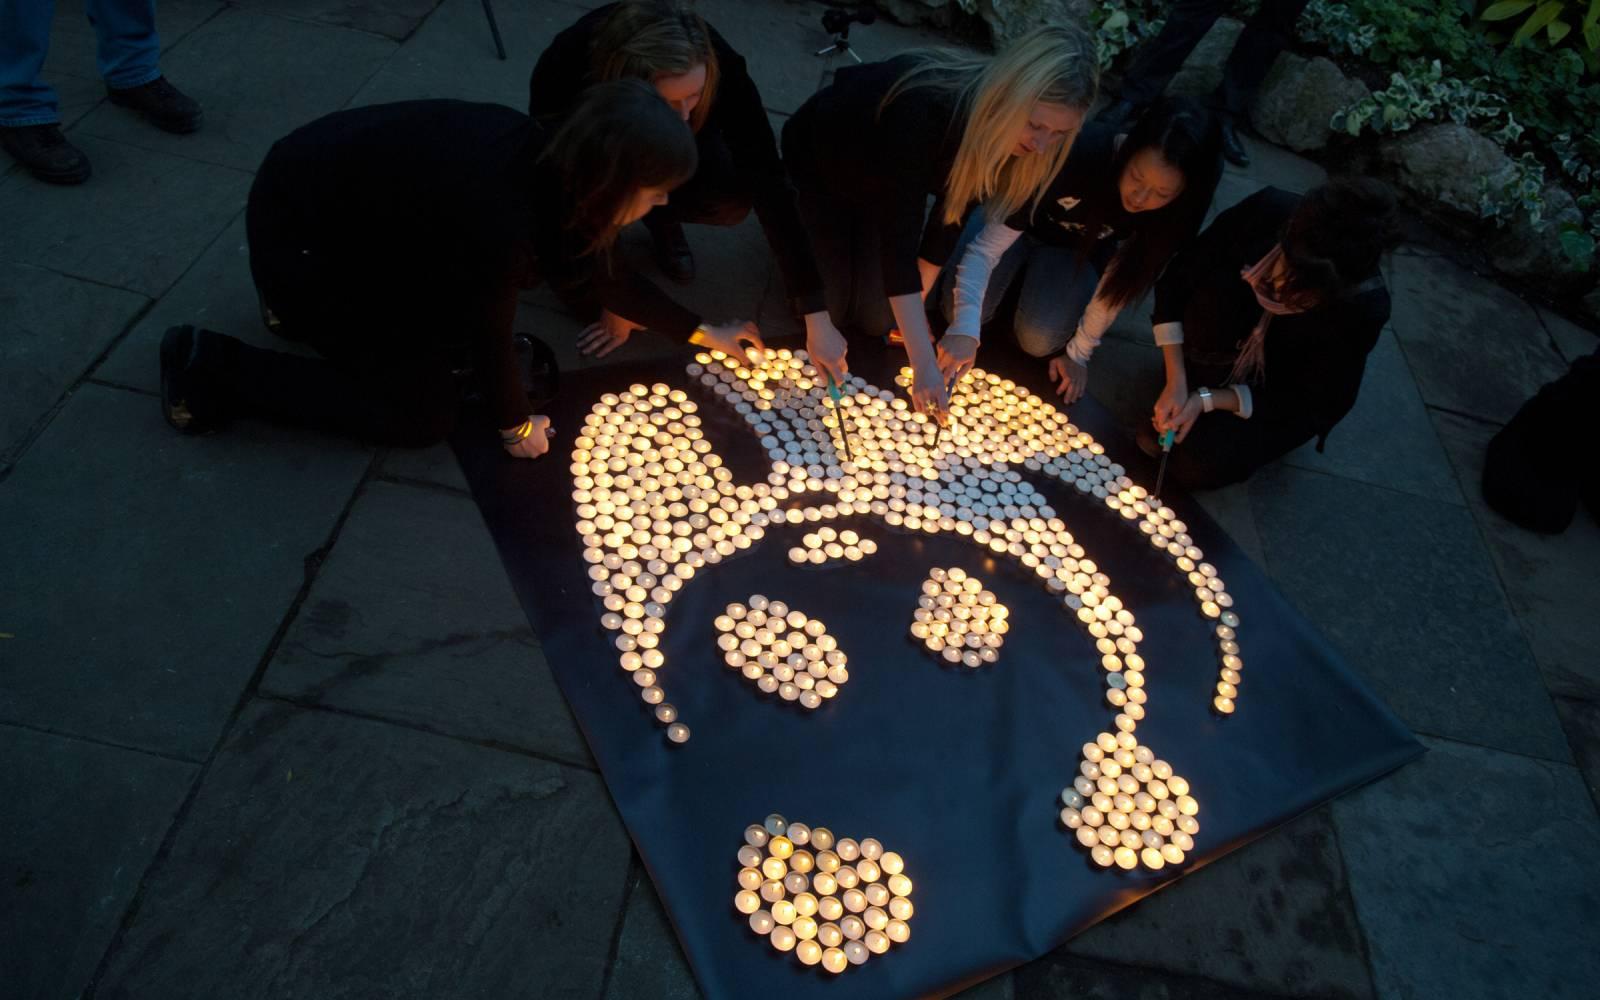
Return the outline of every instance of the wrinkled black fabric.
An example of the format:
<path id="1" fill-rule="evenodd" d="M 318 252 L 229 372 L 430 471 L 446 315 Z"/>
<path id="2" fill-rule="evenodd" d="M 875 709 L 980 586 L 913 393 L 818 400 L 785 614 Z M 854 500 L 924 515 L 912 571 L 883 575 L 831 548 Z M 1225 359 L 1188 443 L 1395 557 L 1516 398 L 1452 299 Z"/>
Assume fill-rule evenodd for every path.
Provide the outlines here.
<path id="1" fill-rule="evenodd" d="M 1244 666 L 1238 714 L 1221 719 L 1210 710 L 1219 653 L 1185 579 L 1131 525 L 1101 505 L 1033 476 L 1144 629 L 1150 713 L 1136 735 L 1189 780 L 1200 805 L 1197 851 L 1181 866 L 1156 872 L 1100 870 L 1058 821 L 1059 793 L 1077 773 L 1081 745 L 1114 726 L 1093 641 L 1022 566 L 994 561 L 969 539 L 904 532 L 867 516 L 838 521 L 879 542 L 879 552 L 859 563 L 796 569 L 785 555 L 808 526 L 775 528 L 751 549 L 697 573 L 668 609 L 660 682 L 694 734 L 686 745 L 671 746 L 618 661 L 580 557 L 568 456 L 589 407 L 603 393 L 658 381 L 689 389 L 702 406 L 707 437 L 741 483 L 766 474 L 766 458 L 740 418 L 699 391 L 681 368 L 622 366 L 574 374 L 551 409 L 558 447 L 539 463 L 511 459 L 482 434 L 458 433 L 456 451 L 519 596 L 708 997 L 883 997 L 943 995 L 1038 956 L 1169 881 L 1237 848 L 1325 800 L 1387 772 L 1422 752 L 1412 736 L 1210 519 L 1185 497 L 1169 498 L 1236 598 Z M 772 812 L 856 838 L 871 836 L 903 855 L 914 886 L 910 941 L 836 977 L 771 948 L 733 907 L 742 830 Z M 728 604 L 759 592 L 823 620 L 850 658 L 848 683 L 815 713 L 766 695 L 721 661 L 712 620 Z M 973 671 L 936 662 L 906 634 L 921 582 L 932 566 L 964 566 L 1010 606 L 1013 625 L 997 664 Z M 1109 415 L 1087 400 L 1072 415 L 1142 482 L 1153 482 L 1155 468 L 1112 428 Z M 850 352 L 853 369 L 885 387 L 899 354 L 859 344 Z M 1036 392 L 1044 388 L 1040 365 L 1023 372 Z"/>

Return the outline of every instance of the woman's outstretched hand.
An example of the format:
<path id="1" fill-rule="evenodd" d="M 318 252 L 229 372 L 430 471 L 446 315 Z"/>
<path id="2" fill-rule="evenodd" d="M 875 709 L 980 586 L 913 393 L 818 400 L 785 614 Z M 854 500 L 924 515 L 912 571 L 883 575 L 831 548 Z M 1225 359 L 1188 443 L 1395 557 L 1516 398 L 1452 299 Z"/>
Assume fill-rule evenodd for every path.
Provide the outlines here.
<path id="1" fill-rule="evenodd" d="M 765 350 L 758 326 L 751 321 L 735 321 L 718 325 L 706 325 L 701 327 L 701 343 L 706 347 L 719 351 L 724 354 L 749 363 L 751 359 L 747 349 Z"/>
<path id="2" fill-rule="evenodd" d="M 512 456 L 522 458 L 536 458 L 545 454 L 549 449 L 549 439 L 554 433 L 548 417 L 541 415 L 534 415 L 523 425 L 501 430 L 502 441 L 506 451 Z M 521 433 L 526 425 L 531 425 L 525 436 Z"/>
<path id="3" fill-rule="evenodd" d="M 938 341 L 936 346 L 939 366 L 947 385 L 958 382 L 974 365 L 980 342 L 977 338 L 965 335 L 948 333 Z"/>
<path id="4" fill-rule="evenodd" d="M 836 328 L 827 312 L 823 311 L 805 315 L 806 337 L 806 348 L 810 361 L 826 379 L 830 379 L 836 384 L 842 384 L 848 374 L 848 366 L 846 361 L 847 345 L 846 339 Z"/>
<path id="5" fill-rule="evenodd" d="M 1064 404 L 1070 405 L 1080 400 L 1085 393 L 1088 377 L 1088 368 L 1063 353 L 1058 355 L 1049 362 L 1048 371 L 1050 378 L 1055 384 L 1057 392 Z"/>

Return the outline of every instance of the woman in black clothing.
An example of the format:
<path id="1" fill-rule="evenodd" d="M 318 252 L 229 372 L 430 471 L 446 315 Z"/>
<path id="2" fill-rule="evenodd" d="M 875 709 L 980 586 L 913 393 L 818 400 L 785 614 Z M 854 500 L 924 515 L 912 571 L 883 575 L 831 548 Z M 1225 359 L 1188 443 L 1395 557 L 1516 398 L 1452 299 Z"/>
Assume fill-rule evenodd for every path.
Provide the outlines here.
<path id="1" fill-rule="evenodd" d="M 1320 451 L 1329 432 L 1355 404 L 1366 360 L 1390 314 L 1390 297 L 1379 272 L 1380 255 L 1388 240 L 1394 205 L 1393 193 L 1378 181 L 1358 179 L 1329 182 L 1302 197 L 1268 187 L 1223 213 L 1177 257 L 1157 284 L 1153 318 L 1167 366 L 1167 384 L 1157 401 L 1152 422 L 1156 432 L 1176 431 L 1176 443 L 1169 460 L 1168 478 L 1189 488 L 1210 488 L 1246 479 L 1256 468 L 1315 438 Z M 1141 445 L 1153 452 L 1153 434 L 1142 432 Z"/>
<path id="2" fill-rule="evenodd" d="M 604 301 L 670 335 L 736 354 L 744 342 L 760 343 L 746 324 L 709 327 L 642 278 L 612 273 L 607 253 L 621 228 L 660 203 L 695 167 L 692 135 L 649 87 L 635 80 L 592 87 L 555 135 L 508 107 L 450 101 L 409 102 L 341 111 L 305 126 L 272 146 L 252 188 L 246 213 L 252 272 L 270 327 L 323 355 L 311 358 L 257 349 L 229 337 L 185 326 L 169 329 L 161 347 L 162 401 L 167 420 L 180 432 L 201 432 L 232 416 L 254 416 L 314 426 L 386 444 L 418 447 L 443 438 L 456 423 L 459 397 L 453 371 L 469 365 L 509 453 L 532 458 L 546 451 L 547 419 L 531 415 L 514 354 L 512 327 L 519 288 L 593 276 Z"/>
<path id="3" fill-rule="evenodd" d="M 949 402 L 922 303 L 959 235 L 960 221 L 970 207 L 981 202 L 990 216 L 1003 219 L 1037 201 L 1060 166 L 1094 96 L 1097 72 L 1093 46 L 1086 32 L 1076 25 L 1039 28 L 990 60 L 936 53 L 909 54 L 881 63 L 843 69 L 790 118 L 783 131 L 784 158 L 799 193 L 801 215 L 818 265 L 826 269 L 824 287 L 802 297 L 809 356 L 830 379 L 844 378 L 846 346 L 839 326 L 876 337 L 898 327 L 913 370 L 912 403 L 918 411 L 941 417 Z"/>
<path id="4" fill-rule="evenodd" d="M 946 378 L 958 377 L 975 362 L 981 330 L 1020 273 L 1023 281 L 1012 330 L 1020 347 L 1033 357 L 1050 358 L 1049 371 L 1065 403 L 1075 403 L 1085 391 L 1090 357 L 1122 308 L 1152 286 L 1172 255 L 1200 229 L 1221 173 L 1220 133 L 1206 109 L 1185 97 L 1159 100 L 1125 135 L 1116 126 L 1091 123 L 1073 144 L 1068 160 L 1034 211 L 1026 209 L 1007 220 L 986 222 L 975 214 L 962 237 L 968 240 L 953 274 L 946 275 L 943 307 L 950 325 L 937 346 Z"/>
<path id="5" fill-rule="evenodd" d="M 686 4 L 661 0 L 631 0 L 598 7 L 558 34 L 539 59 L 531 75 L 529 114 L 538 119 L 563 115 L 588 83 L 621 78 L 644 79 L 688 122 L 698 147 L 699 165 L 691 177 L 675 191 L 671 202 L 650 212 L 643 220 L 653 239 L 657 263 L 669 277 L 686 282 L 694 276 L 694 260 L 683 231 L 683 222 L 731 227 L 755 211 L 789 288 L 813 286 L 818 280 L 763 102 L 741 56 L 708 24 Z M 607 315 L 583 335 L 581 346 L 600 356 L 618 347 L 640 323 L 639 317 Z"/>

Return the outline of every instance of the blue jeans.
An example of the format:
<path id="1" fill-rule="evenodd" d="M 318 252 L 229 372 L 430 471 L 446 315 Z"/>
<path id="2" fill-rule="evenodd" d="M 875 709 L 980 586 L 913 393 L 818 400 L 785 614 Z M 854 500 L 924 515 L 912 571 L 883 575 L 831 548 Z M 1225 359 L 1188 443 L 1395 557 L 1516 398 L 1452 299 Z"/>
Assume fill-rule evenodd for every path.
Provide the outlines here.
<path id="1" fill-rule="evenodd" d="M 991 273 L 983 301 L 982 321 L 988 324 L 1019 272 L 1024 274 L 1013 326 L 1017 344 L 1029 355 L 1045 359 L 1061 351 L 1070 340 L 1097 287 L 1100 275 L 1091 262 L 1078 260 L 1077 250 L 1050 246 L 1025 233 L 1002 256 Z M 983 227 L 981 212 L 974 212 L 949 260 L 940 290 L 941 307 L 947 321 L 953 317 L 955 270 L 967 245 Z"/>
<path id="2" fill-rule="evenodd" d="M 0 0 L 0 127 L 52 124 L 60 121 L 55 90 L 39 78 L 48 50 L 55 0 Z M 158 78 L 159 39 L 155 27 L 155 0 L 85 0 L 85 10 L 97 36 L 97 69 L 109 87 L 123 89 L 141 85 Z"/>

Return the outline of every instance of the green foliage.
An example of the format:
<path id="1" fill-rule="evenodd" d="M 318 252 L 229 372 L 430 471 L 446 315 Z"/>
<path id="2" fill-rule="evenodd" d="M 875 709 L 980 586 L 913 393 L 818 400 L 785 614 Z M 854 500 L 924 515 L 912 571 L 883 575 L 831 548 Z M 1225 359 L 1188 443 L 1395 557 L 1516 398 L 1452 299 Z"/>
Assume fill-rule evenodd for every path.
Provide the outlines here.
<path id="1" fill-rule="evenodd" d="M 1095 33 L 1098 60 L 1102 70 L 1109 68 L 1118 55 L 1136 47 L 1143 41 L 1157 34 L 1164 23 L 1166 4 L 1153 0 L 1107 0 L 1092 6 L 1089 13 L 1090 24 Z"/>
<path id="2" fill-rule="evenodd" d="M 1576 54 L 1590 73 L 1600 73 L 1600 0 L 1565 2 L 1561 0 L 1499 0 L 1488 5 L 1479 16 L 1482 21 L 1490 23 L 1508 23 L 1522 17 L 1521 23 L 1504 44 L 1515 49 L 1526 46 Z M 1496 32 L 1495 39 L 1503 38 Z"/>

